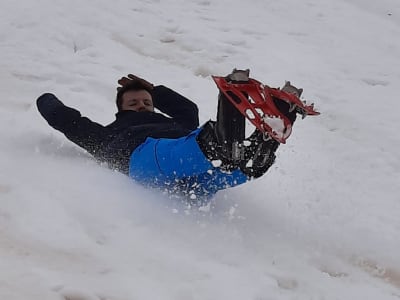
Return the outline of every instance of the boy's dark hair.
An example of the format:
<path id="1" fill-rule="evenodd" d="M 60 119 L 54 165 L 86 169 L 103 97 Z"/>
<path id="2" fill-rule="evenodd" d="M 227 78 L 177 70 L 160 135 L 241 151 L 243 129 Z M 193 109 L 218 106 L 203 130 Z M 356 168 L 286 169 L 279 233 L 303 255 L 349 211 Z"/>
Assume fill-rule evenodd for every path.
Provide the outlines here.
<path id="1" fill-rule="evenodd" d="M 137 91 L 144 90 L 150 93 L 153 98 L 152 90 L 149 86 L 145 84 L 138 80 L 132 80 L 132 81 L 120 88 L 117 93 L 116 100 L 116 104 L 119 112 L 120 111 L 122 110 L 122 101 L 123 101 L 122 97 L 125 92 L 130 91 Z"/>

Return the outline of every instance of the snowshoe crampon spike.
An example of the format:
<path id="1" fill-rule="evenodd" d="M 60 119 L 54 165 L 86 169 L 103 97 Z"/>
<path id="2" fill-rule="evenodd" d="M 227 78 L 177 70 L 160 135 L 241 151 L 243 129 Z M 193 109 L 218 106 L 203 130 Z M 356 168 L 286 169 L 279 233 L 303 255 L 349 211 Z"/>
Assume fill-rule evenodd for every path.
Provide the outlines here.
<path id="1" fill-rule="evenodd" d="M 274 98 L 287 102 L 290 106 L 290 112 L 296 111 L 304 117 L 308 115 L 319 115 L 320 113 L 314 110 L 313 104 L 309 105 L 303 102 L 294 94 L 278 89 L 269 87 L 254 79 L 249 78 L 248 82 L 231 82 L 226 80 L 226 77 L 212 76 L 212 77 L 219 89 L 236 108 L 257 128 L 263 133 L 270 136 L 277 141 L 284 144 L 290 135 L 292 130 L 292 124 L 288 117 L 283 114 L 275 105 L 273 99 Z"/>

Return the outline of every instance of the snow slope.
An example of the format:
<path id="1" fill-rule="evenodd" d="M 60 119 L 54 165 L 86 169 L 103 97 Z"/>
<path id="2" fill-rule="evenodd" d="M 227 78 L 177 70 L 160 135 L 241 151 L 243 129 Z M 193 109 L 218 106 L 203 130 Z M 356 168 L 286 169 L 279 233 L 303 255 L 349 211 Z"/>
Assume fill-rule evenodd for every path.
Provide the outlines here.
<path id="1" fill-rule="evenodd" d="M 400 203 L 397 196 L 400 185 L 398 90 L 400 83 L 400 7 L 397 0 L 340 0 L 274 1 L 174 0 L 116 1 L 2 0 L 0 4 L 0 215 L 0 299 L 80 300 L 181 299 L 400 299 Z M 225 75 L 234 67 L 251 69 L 252 76 L 272 86 L 281 86 L 286 79 L 305 89 L 304 97 L 316 102 L 322 116 L 298 121 L 288 142 L 279 149 L 277 162 L 264 178 L 218 194 L 210 207 L 199 211 L 135 184 L 124 176 L 97 164 L 84 152 L 48 126 L 36 111 L 35 100 L 43 92 L 53 92 L 63 101 L 92 119 L 105 124 L 113 121 L 116 109 L 114 101 L 117 78 L 132 72 L 157 84 L 165 84 L 199 103 L 201 122 L 215 117 L 217 90 L 209 75 Z"/>

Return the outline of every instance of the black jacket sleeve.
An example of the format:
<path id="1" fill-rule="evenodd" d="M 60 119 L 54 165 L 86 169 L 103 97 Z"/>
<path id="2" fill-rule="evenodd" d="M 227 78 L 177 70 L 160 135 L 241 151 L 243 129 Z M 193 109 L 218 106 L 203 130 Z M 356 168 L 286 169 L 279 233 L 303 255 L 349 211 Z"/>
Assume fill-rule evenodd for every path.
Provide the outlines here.
<path id="1" fill-rule="evenodd" d="M 197 105 L 185 97 L 170 89 L 164 86 L 160 85 L 155 87 L 153 91 L 153 102 L 154 106 L 162 112 L 168 115 L 174 119 L 177 123 L 182 124 L 186 128 L 193 130 L 199 126 L 199 122 L 198 109 Z"/>
<path id="2" fill-rule="evenodd" d="M 90 120 L 90 119 L 81 116 L 80 112 L 72 108 L 65 106 L 55 95 L 48 93 L 41 95 L 37 100 L 37 106 L 40 113 L 48 123 L 52 127 L 61 132 L 71 141 L 83 148 L 96 157 L 101 157 L 101 151 L 104 141 L 108 139 L 108 130 L 103 126 Z"/>

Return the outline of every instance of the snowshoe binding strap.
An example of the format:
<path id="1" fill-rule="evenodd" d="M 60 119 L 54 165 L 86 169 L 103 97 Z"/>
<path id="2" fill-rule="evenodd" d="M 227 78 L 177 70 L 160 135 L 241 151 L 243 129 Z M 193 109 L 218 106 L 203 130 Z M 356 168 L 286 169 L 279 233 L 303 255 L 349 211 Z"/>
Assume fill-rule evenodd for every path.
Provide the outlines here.
<path id="1" fill-rule="evenodd" d="M 292 129 L 292 123 L 287 114 L 295 112 L 300 114 L 304 117 L 308 115 L 318 115 L 321 114 L 314 109 L 314 104 L 308 105 L 299 99 L 303 89 L 298 89 L 291 85 L 290 82 L 286 82 L 282 89 L 272 88 L 254 79 L 250 78 L 246 81 L 242 80 L 230 80 L 229 75 L 226 77 L 212 76 L 218 88 L 236 108 L 242 114 L 257 128 L 266 136 L 272 138 L 281 143 L 286 143 L 286 139 L 290 136 Z M 289 104 L 289 108 L 287 112 L 283 112 L 278 109 L 273 100 L 280 101 L 284 101 Z M 233 75 L 239 72 L 234 70 Z"/>

